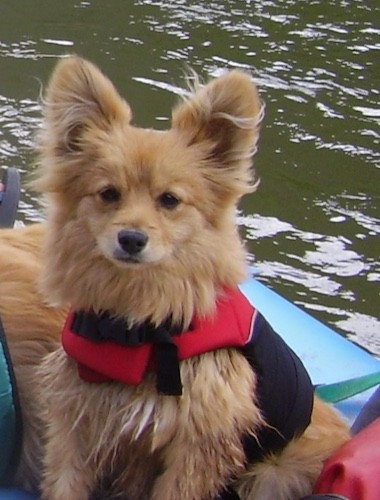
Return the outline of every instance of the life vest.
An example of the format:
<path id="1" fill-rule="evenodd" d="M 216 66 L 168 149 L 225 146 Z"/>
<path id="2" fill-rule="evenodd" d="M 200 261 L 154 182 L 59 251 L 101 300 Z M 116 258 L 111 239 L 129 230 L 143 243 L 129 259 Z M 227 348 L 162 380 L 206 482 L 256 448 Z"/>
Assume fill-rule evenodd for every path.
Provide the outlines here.
<path id="1" fill-rule="evenodd" d="M 19 461 L 21 451 L 22 431 L 22 423 L 21 414 L 17 392 L 16 383 L 8 348 L 1 320 L 0 321 L 0 486 L 6 486 L 11 482 Z"/>
<path id="2" fill-rule="evenodd" d="M 239 349 L 249 361 L 258 377 L 258 401 L 268 424 L 262 431 L 258 440 L 248 436 L 243 440 L 248 461 L 259 460 L 266 452 L 280 450 L 294 437 L 301 434 L 310 423 L 313 401 L 313 389 L 308 374 L 297 356 L 273 330 L 269 324 L 239 289 L 228 289 L 218 301 L 215 315 L 208 318 L 195 317 L 189 330 L 185 332 L 168 322 L 156 327 L 148 323 L 131 327 L 124 321 L 118 320 L 107 313 L 97 314 L 90 312 L 70 312 L 62 334 L 62 344 L 68 355 L 77 361 L 80 378 L 88 382 L 101 382 L 112 379 L 127 384 L 139 384 L 149 370 L 155 370 L 157 377 L 157 389 L 160 393 L 177 395 L 182 393 L 178 362 L 187 358 L 226 347 Z"/>

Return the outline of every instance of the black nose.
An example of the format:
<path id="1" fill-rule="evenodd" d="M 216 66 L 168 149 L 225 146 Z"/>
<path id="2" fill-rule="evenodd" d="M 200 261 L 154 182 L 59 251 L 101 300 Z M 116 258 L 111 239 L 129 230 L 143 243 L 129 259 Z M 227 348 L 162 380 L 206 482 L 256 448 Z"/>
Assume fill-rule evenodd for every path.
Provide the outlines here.
<path id="1" fill-rule="evenodd" d="M 118 241 L 122 249 L 130 255 L 135 255 L 142 251 L 146 245 L 148 241 L 148 236 L 143 232 L 136 230 L 121 230 L 118 234 Z"/>

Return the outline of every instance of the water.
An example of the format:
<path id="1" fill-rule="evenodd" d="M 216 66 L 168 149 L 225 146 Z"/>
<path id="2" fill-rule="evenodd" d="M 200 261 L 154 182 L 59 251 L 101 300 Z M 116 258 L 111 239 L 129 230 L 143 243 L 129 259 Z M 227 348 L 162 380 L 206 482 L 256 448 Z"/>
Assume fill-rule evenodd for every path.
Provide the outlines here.
<path id="1" fill-rule="evenodd" d="M 32 145 L 34 132 L 40 120 L 39 93 L 58 58 L 73 52 L 93 60 L 108 74 L 133 107 L 137 125 L 164 128 L 168 126 L 171 107 L 185 87 L 184 74 L 188 65 L 206 78 L 236 67 L 252 72 L 268 109 L 255 165 L 262 182 L 258 193 L 244 200 L 239 213 L 239 222 L 255 268 L 265 282 L 344 334 L 380 356 L 379 284 L 380 280 L 379 250 L 380 218 L 379 83 L 380 7 L 376 1 L 303 0 L 231 1 L 139 0 L 96 0 L 55 2 L 51 0 L 20 0 L 1 3 L 0 12 L 0 165 L 19 167 L 25 182 L 33 163 Z M 21 197 L 20 220 L 27 222 L 41 219 L 38 201 L 27 188 Z"/>

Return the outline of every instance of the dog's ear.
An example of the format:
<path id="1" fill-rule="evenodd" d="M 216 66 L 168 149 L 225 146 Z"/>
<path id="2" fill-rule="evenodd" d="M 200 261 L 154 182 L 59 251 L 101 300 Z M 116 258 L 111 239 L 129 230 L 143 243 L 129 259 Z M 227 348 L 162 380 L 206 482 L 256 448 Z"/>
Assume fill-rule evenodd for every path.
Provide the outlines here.
<path id="1" fill-rule="evenodd" d="M 131 111 L 128 105 L 120 96 L 109 79 L 93 64 L 79 57 L 73 56 L 64 59 L 58 63 L 50 81 L 44 102 L 44 113 L 45 125 L 42 140 L 52 138 L 54 149 L 55 155 L 80 152 L 82 146 L 81 139 L 84 131 L 92 127 L 105 131 L 114 121 L 131 121 Z"/>
<path id="2" fill-rule="evenodd" d="M 246 73 L 235 70 L 212 81 L 203 87 L 196 85 L 196 90 L 189 98 L 174 109 L 172 119 L 172 126 L 184 136 L 189 146 L 196 145 L 204 148 L 208 166 L 207 176 L 213 184 L 228 190 L 238 196 L 254 189 L 251 165 L 251 159 L 256 150 L 259 133 L 259 126 L 264 114 L 264 106 L 260 100 L 256 87 Z"/>

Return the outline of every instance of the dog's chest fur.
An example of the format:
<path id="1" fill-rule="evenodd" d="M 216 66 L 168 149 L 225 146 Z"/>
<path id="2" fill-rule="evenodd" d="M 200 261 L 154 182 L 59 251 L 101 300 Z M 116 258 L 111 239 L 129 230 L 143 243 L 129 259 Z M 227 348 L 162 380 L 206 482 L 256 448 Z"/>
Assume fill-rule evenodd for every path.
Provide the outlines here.
<path id="1" fill-rule="evenodd" d="M 262 420 L 254 399 L 256 379 L 250 365 L 241 354 L 234 350 L 224 349 L 192 358 L 181 363 L 181 373 L 184 389 L 183 397 L 158 395 L 155 388 L 154 374 L 148 374 L 139 386 L 128 386 L 113 382 L 97 384 L 79 380 L 76 364 L 60 349 L 47 359 L 41 370 L 43 405 L 50 399 L 48 411 L 65 415 L 66 429 L 59 429 L 67 434 L 70 445 L 76 447 L 76 453 L 84 458 L 87 467 L 96 473 L 98 483 L 114 494 L 121 493 L 132 498 L 148 498 L 155 480 L 168 466 L 168 460 L 190 454 L 193 447 L 201 445 L 203 449 L 217 450 L 216 456 L 232 455 L 233 470 L 225 470 L 225 477 L 243 471 L 245 456 L 241 443 L 241 436 L 249 430 L 255 433 Z M 47 415 L 48 421 L 55 420 L 53 413 Z"/>

